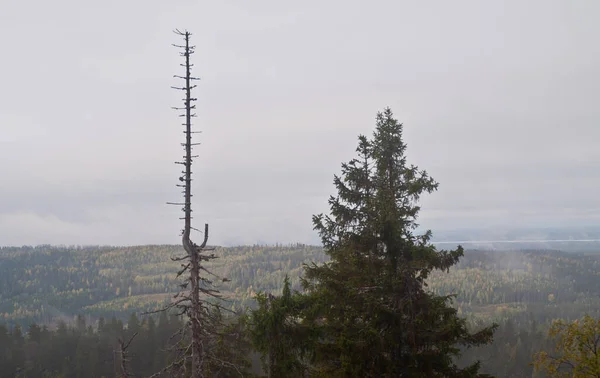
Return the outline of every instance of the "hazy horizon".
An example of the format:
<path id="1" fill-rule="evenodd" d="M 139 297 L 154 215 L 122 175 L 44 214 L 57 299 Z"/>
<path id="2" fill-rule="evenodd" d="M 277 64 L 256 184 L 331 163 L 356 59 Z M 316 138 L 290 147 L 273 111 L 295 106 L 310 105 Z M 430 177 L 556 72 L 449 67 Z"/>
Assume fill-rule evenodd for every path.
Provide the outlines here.
<path id="1" fill-rule="evenodd" d="M 172 29 L 188 29 L 196 46 L 194 75 L 199 76 L 196 128 L 199 158 L 194 166 L 195 224 L 210 223 L 212 245 L 320 242 L 312 228 L 311 215 L 328 211 L 327 199 L 334 191 L 332 180 L 341 163 L 353 158 L 358 134 L 372 134 L 376 113 L 388 105 L 405 128 L 408 160 L 441 182 L 439 191 L 422 199 L 421 225 L 435 234 L 444 230 L 591 227 L 600 227 L 600 198 L 596 195 L 600 180 L 600 151 L 595 144 L 600 137 L 600 108 L 595 104 L 600 84 L 600 26 L 597 22 L 600 3 L 548 1 L 482 3 L 474 1 L 420 3 L 410 2 L 310 1 L 294 4 L 272 1 L 175 2 L 147 1 L 84 3 L 68 0 L 53 2 L 6 2 L 0 15 L 0 39 L 5 52 L 0 72 L 0 219 L 0 245 L 109 245 L 178 244 L 181 209 L 164 204 L 181 200 L 177 184 L 182 137 L 180 120 L 170 107 L 180 105 L 180 93 L 170 89 L 182 61 L 172 44 L 181 42 Z"/>
<path id="2" fill-rule="evenodd" d="M 565 228 L 520 228 L 516 229 L 504 228 L 491 228 L 453 229 L 439 230 L 433 233 L 431 243 L 442 249 L 452 248 L 461 245 L 467 249 L 493 245 L 495 249 L 504 249 L 498 247 L 503 246 L 517 245 L 516 249 L 521 249 L 523 245 L 528 246 L 534 246 L 543 248 L 549 245 L 556 247 L 550 249 L 559 250 L 568 243 L 567 250 L 576 250 L 576 245 L 584 246 L 595 245 L 600 245 L 600 227 L 567 227 Z M 180 245 L 180 242 L 175 241 L 170 243 L 137 243 L 122 244 L 106 243 L 102 244 L 88 243 L 48 243 L 9 245 L 0 244 L 0 248 L 40 247 L 47 246 L 62 248 L 78 247 L 85 248 L 91 247 L 112 248 L 132 247 L 156 245 Z M 303 244 L 312 246 L 321 247 L 321 241 L 315 240 L 308 242 L 293 241 L 283 242 L 272 242 L 259 240 L 249 243 L 238 243 L 234 241 L 223 243 L 208 243 L 210 245 L 228 248 L 241 246 L 256 245 L 266 246 Z M 423 229 L 418 229 L 415 233 L 422 233 Z"/>

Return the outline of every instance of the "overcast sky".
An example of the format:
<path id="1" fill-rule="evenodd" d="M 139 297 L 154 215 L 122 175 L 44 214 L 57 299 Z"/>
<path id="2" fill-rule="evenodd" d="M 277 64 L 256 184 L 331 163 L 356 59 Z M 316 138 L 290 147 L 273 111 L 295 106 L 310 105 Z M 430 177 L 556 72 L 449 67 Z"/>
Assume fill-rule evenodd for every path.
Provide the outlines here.
<path id="1" fill-rule="evenodd" d="M 181 198 L 176 184 L 180 167 L 172 163 L 182 157 L 180 120 L 170 107 L 179 105 L 181 94 L 168 88 L 176 83 L 171 75 L 182 74 L 178 52 L 170 43 L 182 43 L 172 31 L 175 27 L 193 32 L 195 75 L 202 77 L 196 92 L 200 134 L 194 185 L 196 223 L 210 222 L 212 244 L 317 242 L 310 215 L 327 210 L 327 197 L 333 193 L 332 177 L 342 162 L 352 159 L 358 133 L 371 134 L 376 113 L 388 105 L 404 125 L 409 161 L 428 171 L 440 184 L 439 192 L 424 198 L 420 224 L 434 230 L 476 227 L 600 225 L 600 147 L 600 22 L 600 2 L 591 0 L 571 1 L 375 1 L 325 0 L 296 2 L 275 0 L 164 1 L 160 0 L 96 1 L 0 1 L 0 245 L 179 243 L 181 209 L 164 204 Z"/>

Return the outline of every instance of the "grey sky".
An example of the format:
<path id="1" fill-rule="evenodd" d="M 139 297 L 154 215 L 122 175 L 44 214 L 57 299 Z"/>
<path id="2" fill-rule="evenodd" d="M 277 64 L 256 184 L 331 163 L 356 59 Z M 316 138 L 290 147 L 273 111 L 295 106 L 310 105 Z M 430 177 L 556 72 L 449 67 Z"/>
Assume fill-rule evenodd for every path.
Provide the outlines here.
<path id="1" fill-rule="evenodd" d="M 599 225 L 600 217 L 599 177 L 600 167 L 600 93 L 600 2 L 594 1 L 333 1 L 177 1 L 141 0 L 89 2 L 0 0 L 0 195 L 0 245 L 51 243 L 114 244 L 178 243 L 180 210 L 164 203 L 180 199 L 176 183 L 181 136 L 180 120 L 170 108 L 179 104 L 180 93 L 169 89 L 181 61 L 171 43 L 180 43 L 172 29 L 190 29 L 197 48 L 195 74 L 202 78 L 195 95 L 199 98 L 197 127 L 203 130 L 195 174 L 196 221 L 211 223 L 213 243 L 317 242 L 310 215 L 327 210 L 326 199 L 333 191 L 332 176 L 353 154 L 358 133 L 371 133 L 376 112 L 389 105 L 404 126 L 410 161 L 429 171 L 440 183 L 440 191 L 424 199 L 421 223 L 433 229 L 492 226 Z"/>

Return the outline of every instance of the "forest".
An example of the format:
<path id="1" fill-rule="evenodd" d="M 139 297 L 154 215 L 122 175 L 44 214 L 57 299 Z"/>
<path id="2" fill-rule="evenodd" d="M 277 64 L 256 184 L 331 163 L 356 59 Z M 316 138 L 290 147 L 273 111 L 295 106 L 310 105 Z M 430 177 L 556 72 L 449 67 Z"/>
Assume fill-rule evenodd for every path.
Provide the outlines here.
<path id="1" fill-rule="evenodd" d="M 432 232 L 416 233 L 419 196 L 437 190 L 438 184 L 424 171 L 406 164 L 402 127 L 388 108 L 378 114 L 373 138 L 359 137 L 356 158 L 342 165 L 342 174 L 333 176 L 337 195 L 329 197 L 330 213 L 313 215 L 313 224 L 323 246 L 294 245 L 220 247 L 208 245 L 208 224 L 204 230 L 204 240 L 200 245 L 190 241 L 190 159 L 181 179 L 185 184 L 183 245 L 109 246 L 38 246 L 4 247 L 0 249 L 0 377 L 131 377 L 135 376 L 230 377 L 520 377 L 597 376 L 600 366 L 600 254 L 591 251 L 515 250 L 440 249 L 431 242 Z"/>
<path id="2" fill-rule="evenodd" d="M 0 318 L 8 324 L 19 323 L 25 326 L 32 322 L 51 324 L 60 319 L 69 321 L 79 314 L 95 320 L 102 316 L 107 317 L 114 316 L 124 321 L 133 312 L 139 313 L 157 308 L 175 294 L 179 282 L 176 278 L 178 264 L 169 258 L 182 252 L 182 247 L 173 245 L 147 245 L 134 247 L 56 247 L 48 246 L 0 248 Z M 256 291 L 265 291 L 280 294 L 284 278 L 287 273 L 297 289 L 303 261 L 324 262 L 326 258 L 322 248 L 305 245 L 281 246 L 262 246 L 257 245 L 216 249 L 218 259 L 208 264 L 214 271 L 231 281 L 218 285 L 232 308 L 252 306 Z"/>
<path id="3" fill-rule="evenodd" d="M 158 308 L 176 292 L 178 282 L 175 277 L 178 265 L 167 258 L 180 252 L 181 247 L 173 245 L 149 245 L 133 247 L 55 247 L 49 246 L 0 248 L 0 317 L 5 324 L 10 325 L 18 323 L 25 327 L 32 323 L 52 325 L 61 319 L 69 323 L 79 314 L 91 321 L 114 316 L 123 321 L 132 313 L 140 313 Z M 463 316 L 488 320 L 522 319 L 532 316 L 542 324 L 557 318 L 574 319 L 585 313 L 600 315 L 600 254 L 536 250 L 509 251 L 467 250 L 464 257 L 447 272 L 436 272 L 427 280 L 431 290 L 440 295 L 457 294 L 454 304 Z M 289 275 L 293 289 L 300 290 L 300 278 L 303 263 L 328 261 L 321 247 L 298 244 L 286 246 L 242 246 L 216 249 L 219 259 L 210 263 L 216 272 L 230 280 L 219 285 L 232 309 L 255 308 L 257 291 L 280 295 L 283 287 L 284 277 Z"/>
<path id="4" fill-rule="evenodd" d="M 27 376 L 75 376 L 79 377 L 114 376 L 117 337 L 125 338 L 136 331 L 140 332 L 132 343 L 132 369 L 140 376 L 149 376 L 169 357 L 162 349 L 182 319 L 164 314 L 143 317 L 143 312 L 155 309 L 176 292 L 176 264 L 167 258 L 179 251 L 181 246 L 151 245 L 134 247 L 53 247 L 49 246 L 0 248 L 0 340 L 0 356 L 7 356 L 10 348 L 19 348 L 10 354 L 19 358 L 0 359 L 0 377 L 17 375 L 17 366 L 26 366 Z M 489 346 L 466 350 L 462 358 L 465 363 L 481 359 L 483 371 L 499 377 L 532 377 L 532 357 L 535 352 L 551 348 L 545 333 L 553 319 L 575 320 L 587 313 L 600 318 L 600 254 L 536 250 L 507 251 L 467 250 L 463 258 L 447 272 L 437 272 L 427 281 L 431 290 L 439 294 L 456 293 L 454 307 L 474 326 L 496 322 L 500 324 Z M 238 311 L 257 308 L 256 294 L 262 292 L 281 295 L 285 276 L 289 275 L 293 289 L 300 290 L 300 276 L 304 262 L 325 262 L 327 258 L 321 247 L 297 244 L 285 246 L 244 246 L 217 249 L 221 258 L 213 263 L 232 281 L 220 284 L 231 308 Z M 247 343 L 247 364 L 253 363 L 255 373 L 260 373 L 260 362 Z M 42 366 L 48 374 L 42 375 Z"/>
<path id="5" fill-rule="evenodd" d="M 181 247 L 172 245 L 149 245 L 133 247 L 55 247 L 49 246 L 0 248 L 0 350 L 12 344 L 21 348 L 20 357 L 30 362 L 28 376 L 41 376 L 40 367 L 68 376 L 114 376 L 114 361 L 111 356 L 119 337 L 140 329 L 141 333 L 132 343 L 132 369 L 142 376 L 151 375 L 160 364 L 152 361 L 167 361 L 159 346 L 168 344 L 168 336 L 175 328 L 170 322 L 182 322 L 178 317 L 141 316 L 143 312 L 156 309 L 177 291 L 175 275 L 178 266 L 167 258 L 180 252 Z M 453 304 L 472 325 L 500 323 L 491 345 L 466 351 L 462 358 L 466 361 L 482 360 L 482 370 L 498 377 L 531 377 L 533 352 L 550 348 L 545 333 L 553 319 L 574 320 L 587 313 L 600 318 L 600 254 L 541 250 L 501 251 L 487 250 L 466 250 L 463 258 L 447 272 L 435 272 L 428 281 L 431 290 L 441 295 L 452 293 L 457 295 Z M 283 246 L 242 246 L 216 249 L 221 258 L 211 263 L 231 281 L 220 284 L 229 306 L 237 311 L 256 308 L 256 293 L 263 292 L 281 295 L 286 274 L 290 277 L 292 289 L 299 290 L 303 263 L 328 261 L 321 247 L 298 244 Z M 0 376 L 13 376 L 19 360 L 0 360 Z M 93 354 L 98 367 L 77 360 Z M 102 375 L 85 374 L 79 367 Z M 54 365 L 47 365 L 44 361 L 54 361 Z M 57 361 L 74 361 L 57 365 Z M 254 367 L 260 365 L 254 357 Z M 150 343 L 141 340 L 152 339 Z"/>

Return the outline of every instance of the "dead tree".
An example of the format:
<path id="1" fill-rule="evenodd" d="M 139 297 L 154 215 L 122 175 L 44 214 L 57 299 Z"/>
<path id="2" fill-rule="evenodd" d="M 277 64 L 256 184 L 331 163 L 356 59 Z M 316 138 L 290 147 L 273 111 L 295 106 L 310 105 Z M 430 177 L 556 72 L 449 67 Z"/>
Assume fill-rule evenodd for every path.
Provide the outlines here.
<path id="1" fill-rule="evenodd" d="M 184 316 L 188 319 L 183 329 L 179 330 L 172 338 L 176 342 L 171 351 L 175 354 L 173 362 L 155 375 L 182 376 L 196 378 L 205 377 L 208 364 L 214 365 L 217 358 L 213 353 L 212 346 L 216 343 L 220 326 L 220 317 L 218 313 L 222 308 L 218 302 L 221 297 L 219 292 L 213 284 L 213 278 L 220 278 L 207 269 L 206 263 L 216 258 L 212 248 L 207 247 L 209 224 L 204 224 L 203 241 L 199 246 L 190 239 L 192 231 L 202 232 L 192 226 L 192 161 L 196 157 L 192 155 L 193 146 L 200 144 L 192 142 L 192 135 L 199 131 L 192 131 L 192 120 L 195 116 L 194 112 L 196 98 L 192 98 L 192 90 L 197 86 L 192 83 L 199 79 L 191 75 L 190 57 L 194 52 L 194 46 L 190 45 L 190 33 L 177 30 L 174 32 L 183 37 L 185 45 L 172 45 L 182 50 L 181 55 L 186 60 L 181 66 L 185 68 L 185 75 L 173 75 L 184 82 L 183 86 L 171 88 L 185 92 L 184 107 L 172 108 L 182 112 L 179 116 L 185 119 L 184 126 L 185 141 L 182 145 L 185 151 L 184 160 L 175 163 L 184 166 L 177 186 L 183 188 L 184 202 L 167 204 L 182 206 L 184 226 L 182 233 L 182 244 L 185 252 L 182 256 L 170 258 L 180 263 L 181 267 L 176 276 L 184 280 L 180 285 L 180 292 L 175 295 L 173 301 L 160 311 L 168 311 L 175 310 L 178 316 Z M 227 361 L 217 361 L 218 364 L 229 365 Z"/>
<path id="2" fill-rule="evenodd" d="M 135 376 L 129 369 L 129 363 L 131 360 L 128 350 L 129 346 L 138 333 L 139 332 L 135 332 L 126 343 L 119 336 L 118 340 L 120 359 L 120 373 L 119 378 L 127 378 Z"/>

